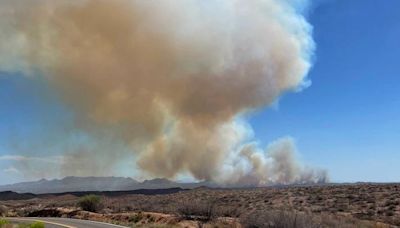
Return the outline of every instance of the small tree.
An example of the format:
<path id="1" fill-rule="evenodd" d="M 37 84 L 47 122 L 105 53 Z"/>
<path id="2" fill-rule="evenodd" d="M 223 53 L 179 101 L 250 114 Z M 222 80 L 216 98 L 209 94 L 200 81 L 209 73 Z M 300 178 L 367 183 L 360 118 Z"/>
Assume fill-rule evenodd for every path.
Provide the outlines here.
<path id="1" fill-rule="evenodd" d="M 87 196 L 83 196 L 78 202 L 78 206 L 82 208 L 83 210 L 93 212 L 97 212 L 101 207 L 101 199 L 99 196 L 95 195 L 85 195 Z"/>

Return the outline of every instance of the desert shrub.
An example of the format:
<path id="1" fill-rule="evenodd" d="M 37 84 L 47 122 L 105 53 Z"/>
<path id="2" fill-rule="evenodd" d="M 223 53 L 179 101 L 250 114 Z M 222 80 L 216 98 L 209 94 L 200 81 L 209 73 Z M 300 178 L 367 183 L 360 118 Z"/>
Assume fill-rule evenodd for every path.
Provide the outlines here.
<path id="1" fill-rule="evenodd" d="M 87 196 L 83 196 L 78 202 L 78 206 L 82 208 L 83 210 L 91 212 L 96 212 L 101 209 L 101 199 L 99 196 L 95 195 L 85 195 Z"/>
<path id="2" fill-rule="evenodd" d="M 338 216 L 304 213 L 284 211 L 257 211 L 241 216 L 240 221 L 244 228 L 250 228 L 316 228 L 326 227 L 335 228 L 352 228 L 356 227 L 371 228 L 376 227 L 374 222 L 364 221 L 353 218 L 339 217 Z"/>
<path id="3" fill-rule="evenodd" d="M 393 216 L 394 214 L 394 212 L 390 210 L 388 211 L 386 211 L 386 216 Z"/>
<path id="4" fill-rule="evenodd" d="M 134 215 L 129 218 L 129 222 L 137 223 L 143 219 L 143 215 L 142 212 L 140 212 Z"/>
<path id="5" fill-rule="evenodd" d="M 0 205 L 0 216 L 5 216 L 6 215 L 8 211 L 7 207 L 6 207 L 2 205 Z"/>
<path id="6" fill-rule="evenodd" d="M 270 211 L 266 212 L 255 212 L 242 216 L 240 220 L 242 224 L 245 228 L 278 228 L 307 228 L 320 227 L 318 224 L 314 223 L 312 218 L 306 214 L 302 214 L 294 212 L 276 211 Z"/>
<path id="7" fill-rule="evenodd" d="M 241 215 L 242 211 L 240 208 L 233 206 L 220 206 L 216 208 L 216 214 L 220 217 L 234 217 L 232 218 L 239 217 Z"/>
<path id="8" fill-rule="evenodd" d="M 196 219 L 200 220 L 209 221 L 216 217 L 215 207 L 215 203 L 213 200 L 203 201 L 199 201 L 193 200 L 195 201 L 188 201 L 182 202 L 178 205 L 177 210 L 178 214 L 183 217 L 187 219 Z"/>
<path id="9" fill-rule="evenodd" d="M 148 221 L 148 222 L 153 223 L 155 220 L 155 218 L 149 214 L 146 216 L 146 217 Z"/>
<path id="10" fill-rule="evenodd" d="M 29 217 L 61 217 L 62 214 L 60 210 L 51 208 L 49 209 L 33 210 L 34 211 L 27 212 L 26 216 Z"/>

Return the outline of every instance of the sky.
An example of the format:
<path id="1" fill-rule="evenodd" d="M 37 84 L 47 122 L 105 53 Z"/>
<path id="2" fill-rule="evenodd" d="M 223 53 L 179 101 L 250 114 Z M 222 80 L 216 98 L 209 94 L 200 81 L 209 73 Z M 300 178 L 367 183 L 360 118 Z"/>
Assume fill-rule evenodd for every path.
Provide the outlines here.
<path id="1" fill-rule="evenodd" d="M 365 0 L 339 1 L 326 1 L 320 4 L 310 13 L 309 20 L 314 28 L 314 38 L 317 46 L 314 65 L 309 75 L 313 85 L 299 93 L 285 95 L 280 99 L 278 107 L 261 111 L 251 121 L 262 141 L 267 141 L 277 136 L 288 134 L 296 138 L 301 155 L 304 160 L 315 165 L 327 168 L 333 181 L 342 182 L 371 181 L 388 182 L 400 180 L 400 118 L 400 86 L 399 82 L 400 70 L 400 16 L 398 12 L 400 2 L 395 0 L 381 1 Z"/>
<path id="2" fill-rule="evenodd" d="M 285 94 L 273 105 L 260 110 L 248 117 L 259 143 L 264 146 L 279 137 L 290 136 L 295 139 L 301 160 L 307 165 L 326 169 L 332 182 L 354 182 L 361 181 L 394 182 L 400 181 L 400 87 L 399 79 L 400 73 L 400 13 L 400 2 L 396 0 L 377 1 L 371 0 L 325 0 L 314 4 L 307 16 L 308 21 L 313 27 L 313 36 L 316 46 L 312 68 L 307 77 L 312 81 L 311 86 L 298 92 Z M 0 72 L 0 184 L 12 183 L 33 178 L 20 173 L 14 164 L 16 160 L 24 162 L 29 156 L 39 159 L 46 155 L 48 159 L 56 162 L 64 143 L 84 140 L 90 144 L 90 137 L 80 132 L 66 138 L 60 132 L 69 130 L 63 128 L 65 122 L 72 121 L 74 115 L 59 100 L 44 80 L 39 80 L 21 75 L 12 75 L 6 72 Z M 124 169 L 116 173 L 129 176 L 130 172 Z M 25 157 L 17 157 L 22 150 Z"/>

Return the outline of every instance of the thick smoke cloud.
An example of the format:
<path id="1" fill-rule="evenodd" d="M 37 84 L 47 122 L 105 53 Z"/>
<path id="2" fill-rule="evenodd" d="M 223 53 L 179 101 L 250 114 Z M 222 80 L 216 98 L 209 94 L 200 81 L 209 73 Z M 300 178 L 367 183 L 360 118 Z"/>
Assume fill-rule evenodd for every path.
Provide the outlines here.
<path id="1" fill-rule="evenodd" d="M 313 50 L 313 44 L 310 34 L 310 26 L 288 1 L 276 0 L 243 1 L 239 0 L 136 1 L 120 0 L 115 1 L 99 0 L 63 1 L 40 0 L 36 1 L 2 1 L 0 9 L 0 29 L 0 69 L 6 71 L 19 71 L 29 76 L 42 75 L 58 91 L 61 98 L 74 112 L 76 117 L 76 128 L 83 129 L 94 136 L 107 132 L 125 143 L 136 155 L 138 168 L 148 175 L 173 178 L 185 172 L 200 180 L 210 180 L 222 183 L 234 183 L 249 182 L 257 184 L 307 182 L 323 181 L 325 176 L 314 170 L 305 168 L 294 159 L 294 143 L 289 139 L 279 140 L 263 151 L 253 142 L 251 129 L 243 120 L 246 114 L 269 105 L 282 93 L 300 89 L 307 85 L 306 75 L 310 66 L 309 60 Z M 79 153 L 75 153 L 73 160 L 79 159 Z"/>

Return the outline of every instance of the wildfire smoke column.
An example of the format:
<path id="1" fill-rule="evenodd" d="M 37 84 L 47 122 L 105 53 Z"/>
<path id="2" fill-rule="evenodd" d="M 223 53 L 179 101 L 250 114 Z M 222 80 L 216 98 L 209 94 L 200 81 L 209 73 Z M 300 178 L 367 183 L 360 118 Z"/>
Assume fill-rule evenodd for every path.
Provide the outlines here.
<path id="1" fill-rule="evenodd" d="M 0 27 L 3 32 L 0 36 L 0 70 L 12 72 L 19 71 L 26 75 L 42 75 L 59 93 L 63 102 L 74 111 L 76 118 L 75 126 L 94 136 L 106 131 L 122 140 L 136 155 L 137 165 L 145 175 L 174 178 L 179 174 L 189 174 L 198 179 L 234 184 L 249 181 L 254 184 L 309 182 L 324 180 L 319 171 L 304 168 L 294 157 L 295 146 L 290 138 L 278 140 L 265 150 L 260 149 L 254 141 L 252 130 L 245 120 L 246 114 L 270 105 L 284 92 L 302 89 L 308 84 L 306 77 L 314 47 L 311 35 L 311 27 L 290 1 L 280 0 L 217 0 L 115 1 L 97 0 L 65 1 L 38 0 L 34 1 L 1 1 L 0 6 Z M 79 159 L 79 154 L 75 155 L 74 159 Z"/>

